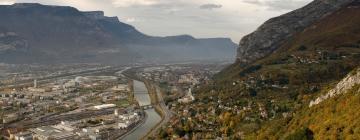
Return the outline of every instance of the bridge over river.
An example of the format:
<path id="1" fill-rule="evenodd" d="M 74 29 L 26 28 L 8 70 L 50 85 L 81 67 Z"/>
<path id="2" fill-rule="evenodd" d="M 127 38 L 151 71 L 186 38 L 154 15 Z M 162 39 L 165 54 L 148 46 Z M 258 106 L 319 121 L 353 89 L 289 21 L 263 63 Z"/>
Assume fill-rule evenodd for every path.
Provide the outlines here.
<path id="1" fill-rule="evenodd" d="M 147 116 L 145 121 L 142 125 L 137 128 L 131 133 L 123 138 L 125 140 L 139 140 L 147 134 L 147 133 L 151 131 L 151 129 L 155 127 L 161 120 L 161 116 L 155 111 L 151 104 L 151 100 L 146 87 L 144 83 L 139 81 L 134 80 L 134 95 L 140 106 L 145 109 L 145 112 Z"/>

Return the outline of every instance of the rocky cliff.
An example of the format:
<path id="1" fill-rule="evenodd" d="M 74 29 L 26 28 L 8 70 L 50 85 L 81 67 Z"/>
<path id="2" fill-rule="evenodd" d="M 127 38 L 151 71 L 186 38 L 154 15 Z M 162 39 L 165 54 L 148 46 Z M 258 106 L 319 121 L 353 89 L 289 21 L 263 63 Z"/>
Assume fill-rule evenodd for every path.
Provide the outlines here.
<path id="1" fill-rule="evenodd" d="M 84 11 L 86 12 L 82 12 L 85 16 L 94 20 L 105 20 L 109 22 L 116 23 L 120 23 L 120 22 L 117 16 L 111 17 L 105 16 L 104 12 L 102 11 Z"/>
<path id="2" fill-rule="evenodd" d="M 271 53 L 281 46 L 283 42 L 287 40 L 292 37 L 295 33 L 300 32 L 310 25 L 341 8 L 342 6 L 350 3 L 357 0 L 315 0 L 304 7 L 278 17 L 273 18 L 267 21 L 262 25 L 254 32 L 244 37 L 240 42 L 239 46 L 237 53 L 237 57 L 238 61 L 244 63 L 248 63 L 254 61 L 267 55 Z"/>
<path id="3" fill-rule="evenodd" d="M 311 107 L 320 103 L 327 99 L 331 98 L 338 95 L 345 93 L 349 90 L 353 88 L 356 85 L 360 84 L 360 68 L 352 72 L 346 77 L 336 85 L 336 87 L 331 90 L 326 94 L 319 97 L 315 100 L 310 102 L 309 107 Z"/>

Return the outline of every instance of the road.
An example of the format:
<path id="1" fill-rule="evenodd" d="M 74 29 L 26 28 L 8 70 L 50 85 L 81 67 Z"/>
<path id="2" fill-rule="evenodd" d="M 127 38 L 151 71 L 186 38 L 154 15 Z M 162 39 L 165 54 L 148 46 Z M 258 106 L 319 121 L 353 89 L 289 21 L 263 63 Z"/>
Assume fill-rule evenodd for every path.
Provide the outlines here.
<path id="1" fill-rule="evenodd" d="M 100 110 L 102 111 L 94 110 L 90 110 L 82 112 L 77 113 L 65 114 L 67 113 L 56 114 L 34 118 L 30 120 L 25 120 L 18 122 L 6 125 L 5 128 L 33 128 L 42 126 L 58 124 L 62 121 L 71 121 L 78 120 L 91 117 L 106 115 L 113 113 L 113 109 Z M 156 92 L 160 107 L 164 113 L 164 115 L 161 122 L 152 129 L 152 131 L 148 132 L 148 136 L 154 136 L 158 130 L 168 122 L 169 122 L 173 114 L 167 107 L 164 102 L 162 94 L 159 87 L 156 87 Z M 42 79 L 38 79 L 38 83 L 46 83 L 52 80 L 59 78 L 67 78 L 79 76 L 92 74 L 104 72 L 114 71 L 118 71 L 120 68 L 108 68 L 106 69 L 86 71 L 79 73 L 73 74 L 69 74 L 53 77 L 47 77 Z M 0 88 L 12 88 L 32 84 L 32 82 L 25 81 L 20 83 L 18 82 L 16 86 L 12 85 L 7 85 Z M 112 135 L 110 139 L 116 139 L 120 137 L 125 134 L 116 133 L 116 135 Z M 119 73 L 121 74 L 127 70 L 131 67 L 126 67 L 128 68 L 122 69 Z M 134 125 L 133 128 L 136 129 L 141 123 Z M 122 132 L 124 131 L 120 131 L 118 132 Z M 127 131 L 124 132 L 126 134 Z"/>
<path id="2" fill-rule="evenodd" d="M 157 96 L 159 103 L 161 109 L 162 109 L 164 116 L 161 117 L 163 117 L 161 122 L 156 126 L 148 133 L 147 137 L 152 136 L 155 136 L 159 129 L 160 130 L 162 127 L 163 126 L 168 123 L 173 115 L 173 114 L 167 107 L 164 101 L 163 95 L 160 89 L 160 87 L 156 86 L 156 90 Z M 146 138 L 146 137 L 144 138 L 145 140 Z"/>
<path id="3" fill-rule="evenodd" d="M 81 72 L 73 73 L 61 74 L 61 75 L 45 77 L 40 79 L 37 79 L 38 84 L 47 83 L 53 80 L 55 80 L 59 78 L 72 78 L 77 76 L 81 76 L 94 74 L 99 73 L 111 71 L 117 71 L 122 69 L 124 68 L 108 67 L 106 68 L 105 68 L 94 70 L 86 70 Z M 24 81 L 17 81 L 16 84 L 11 84 L 0 86 L 0 89 L 11 88 L 21 87 L 23 86 L 32 85 L 33 83 L 33 81 L 26 80 Z"/>

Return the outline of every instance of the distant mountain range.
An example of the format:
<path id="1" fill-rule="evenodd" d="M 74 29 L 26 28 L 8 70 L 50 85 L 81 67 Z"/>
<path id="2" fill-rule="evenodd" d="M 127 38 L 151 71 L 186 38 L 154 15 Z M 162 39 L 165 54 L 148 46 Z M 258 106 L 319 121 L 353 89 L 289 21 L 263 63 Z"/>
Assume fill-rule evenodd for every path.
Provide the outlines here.
<path id="1" fill-rule="evenodd" d="M 220 38 L 198 39 L 188 35 L 173 36 L 165 37 L 155 37 L 146 35 L 140 32 L 130 25 L 120 22 L 117 17 L 106 17 L 102 11 L 82 12 L 72 7 L 43 5 L 35 3 L 19 3 L 11 5 L 0 5 L 0 15 L 1 19 L 0 26 L 0 62 L 15 63 L 64 63 L 93 62 L 117 64 L 122 64 L 134 62 L 162 62 L 203 61 L 223 61 L 235 59 L 236 49 L 237 45 L 227 38 Z"/>

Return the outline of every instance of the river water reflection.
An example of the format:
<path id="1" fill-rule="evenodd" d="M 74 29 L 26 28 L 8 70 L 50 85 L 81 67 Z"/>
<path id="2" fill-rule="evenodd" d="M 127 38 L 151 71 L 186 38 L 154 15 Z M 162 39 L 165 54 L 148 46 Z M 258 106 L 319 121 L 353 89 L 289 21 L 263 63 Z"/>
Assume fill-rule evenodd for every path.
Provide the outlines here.
<path id="1" fill-rule="evenodd" d="M 125 137 L 124 140 L 138 140 L 140 139 L 148 133 L 155 125 L 161 121 L 161 118 L 159 114 L 153 109 L 144 110 L 147 115 L 147 120 L 146 118 L 145 123 L 140 126 L 133 132 Z M 149 105 L 151 104 L 151 100 L 146 87 L 144 83 L 139 81 L 134 80 L 134 95 L 140 106 Z"/>

